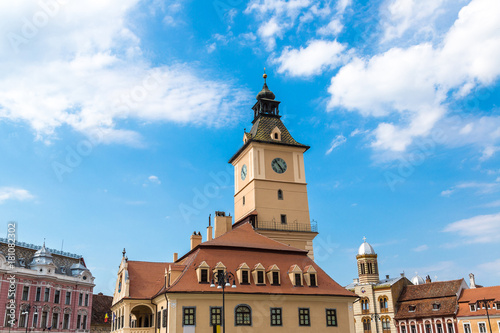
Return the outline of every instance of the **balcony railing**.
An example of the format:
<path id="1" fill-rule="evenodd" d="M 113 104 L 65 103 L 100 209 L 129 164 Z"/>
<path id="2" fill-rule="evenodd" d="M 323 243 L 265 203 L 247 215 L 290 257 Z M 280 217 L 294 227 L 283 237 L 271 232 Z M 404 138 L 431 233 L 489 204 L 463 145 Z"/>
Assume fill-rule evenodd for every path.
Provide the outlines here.
<path id="1" fill-rule="evenodd" d="M 291 222 L 287 223 L 283 223 L 275 221 L 261 221 L 259 220 L 254 222 L 255 229 L 262 230 L 275 230 L 280 231 L 303 232 L 313 232 L 318 233 L 318 227 L 317 223 L 314 219 L 309 223 L 300 223 L 296 221 Z"/>

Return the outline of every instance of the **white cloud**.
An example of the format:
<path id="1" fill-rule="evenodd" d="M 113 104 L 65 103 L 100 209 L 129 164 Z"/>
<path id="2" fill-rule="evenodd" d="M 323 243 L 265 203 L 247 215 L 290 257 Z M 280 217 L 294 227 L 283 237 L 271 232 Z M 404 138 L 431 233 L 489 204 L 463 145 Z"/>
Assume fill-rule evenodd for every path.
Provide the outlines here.
<path id="1" fill-rule="evenodd" d="M 282 73 L 285 72 L 292 76 L 307 76 L 316 75 L 328 69 L 333 68 L 340 64 L 342 53 L 346 47 L 336 41 L 314 40 L 310 40 L 306 48 L 295 49 L 285 48 L 279 57 L 273 61 L 279 63 L 278 73 Z"/>
<path id="2" fill-rule="evenodd" d="M 455 233 L 462 237 L 466 243 L 483 243 L 500 242 L 500 213 L 487 215 L 481 215 L 451 223 L 445 227 L 444 231 L 446 232 Z"/>
<path id="3" fill-rule="evenodd" d="M 500 190 L 500 182 L 498 179 L 493 182 L 489 183 L 485 182 L 467 182 L 461 183 L 448 189 L 441 192 L 441 196 L 449 196 L 458 190 L 465 189 L 470 189 L 474 190 L 478 194 L 486 194 L 493 193 Z"/>
<path id="4" fill-rule="evenodd" d="M 433 24 L 435 20 L 443 14 L 442 7 L 450 0 L 389 0 L 382 8 L 381 14 L 385 19 L 381 21 L 384 29 L 384 36 L 383 41 L 389 41 L 395 38 L 401 37 L 409 30 L 415 30 L 414 34 L 424 35 L 433 33 Z"/>
<path id="5" fill-rule="evenodd" d="M 348 6 L 349 6 L 352 4 L 352 0 L 338 0 L 337 3 L 336 8 L 339 14 L 340 14 L 344 13 Z"/>
<path id="6" fill-rule="evenodd" d="M 264 23 L 259 27 L 258 31 L 258 35 L 262 38 L 267 42 L 267 48 L 270 50 L 274 49 L 276 45 L 276 38 L 279 37 L 281 38 L 285 25 L 278 22 L 276 18 L 273 17 L 268 21 Z"/>
<path id="7" fill-rule="evenodd" d="M 428 245 L 424 244 L 422 245 L 421 245 L 413 249 L 413 251 L 418 252 L 420 252 L 428 250 L 429 246 L 428 248 Z"/>
<path id="8" fill-rule="evenodd" d="M 356 57 L 340 69 L 337 75 L 333 77 L 329 89 L 331 96 L 328 106 L 329 110 L 339 107 L 357 111 L 366 117 L 392 117 L 391 122 L 381 122 L 374 131 L 375 139 L 372 145 L 377 149 L 401 152 L 406 150 L 416 138 L 428 136 L 436 125 L 445 120 L 447 111 L 446 101 L 449 94 L 457 90 L 463 97 L 478 85 L 493 85 L 500 75 L 500 40 L 498 33 L 500 29 L 500 2 L 493 0 L 472 0 L 468 5 L 462 8 L 458 18 L 439 44 L 435 46 L 430 43 L 422 43 L 406 48 L 394 47 L 383 53 L 375 55 L 368 59 Z M 489 140 L 489 145 L 500 139 L 498 127 L 494 128 L 484 125 L 490 131 L 481 135 Z M 500 117 L 487 117 L 499 123 Z M 478 118 L 471 121 L 479 122 Z"/>
<path id="9" fill-rule="evenodd" d="M 34 197 L 29 191 L 21 188 L 9 187 L 0 187 L 0 204 L 4 203 L 7 200 L 13 200 L 24 201 L 33 199 Z"/>
<path id="10" fill-rule="evenodd" d="M 5 2 L 0 2 L 0 35 L 9 37 L 0 40 L 0 118 L 26 122 L 36 131 L 38 138 L 46 140 L 54 136 L 57 128 L 66 125 L 87 135 L 104 134 L 102 142 L 122 142 L 128 144 L 140 144 L 140 135 L 129 130 L 116 128 L 117 120 L 134 119 L 144 121 L 168 121 L 182 123 L 220 125 L 234 118 L 231 112 L 241 101 L 247 93 L 221 80 L 210 79 L 210 75 L 186 64 L 154 67 L 143 57 L 139 39 L 126 25 L 128 16 L 140 0 L 91 0 L 84 2 L 66 2 L 60 6 L 56 0 L 41 2 L 53 4 L 52 14 L 32 1 L 24 0 L 8 6 Z M 38 22 L 36 17 L 47 17 L 49 21 L 45 25 Z"/>
<path id="11" fill-rule="evenodd" d="M 329 24 L 318 29 L 317 33 L 320 35 L 327 36 L 336 36 L 342 31 L 344 27 L 340 20 L 339 19 L 335 19 L 327 23 Z"/>
<path id="12" fill-rule="evenodd" d="M 337 135 L 333 140 L 330 147 L 326 152 L 325 154 L 328 155 L 336 148 L 345 143 L 347 139 L 341 134 L 339 135 Z"/>
<path id="13" fill-rule="evenodd" d="M 161 182 L 157 176 L 153 175 L 152 175 L 148 177 L 148 180 L 153 184 L 157 184 L 157 185 L 161 184 Z"/>

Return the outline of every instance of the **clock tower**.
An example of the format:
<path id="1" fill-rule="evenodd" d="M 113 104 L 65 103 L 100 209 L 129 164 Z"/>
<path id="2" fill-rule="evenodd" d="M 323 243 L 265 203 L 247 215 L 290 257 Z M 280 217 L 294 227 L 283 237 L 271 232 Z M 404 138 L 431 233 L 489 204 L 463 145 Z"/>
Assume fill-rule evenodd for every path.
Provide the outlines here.
<path id="1" fill-rule="evenodd" d="M 229 161 L 234 167 L 235 178 L 234 211 L 235 224 L 250 221 L 256 231 L 270 238 L 295 247 L 309 251 L 309 256 L 314 259 L 313 250 L 313 240 L 317 233 L 317 226 L 310 221 L 303 155 L 310 147 L 300 143 L 295 140 L 282 122 L 279 112 L 279 101 L 275 100 L 275 95 L 268 87 L 266 83 L 267 74 L 264 74 L 264 84 L 262 89 L 256 96 L 257 101 L 253 107 L 254 118 L 252 122 L 253 126 L 249 132 L 244 132 L 243 145 Z"/>

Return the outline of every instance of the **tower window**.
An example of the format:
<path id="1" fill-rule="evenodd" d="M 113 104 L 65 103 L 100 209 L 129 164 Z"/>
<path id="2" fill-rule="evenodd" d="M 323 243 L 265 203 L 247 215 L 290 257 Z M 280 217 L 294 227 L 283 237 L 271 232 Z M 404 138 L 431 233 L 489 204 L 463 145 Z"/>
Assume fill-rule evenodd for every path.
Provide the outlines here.
<path id="1" fill-rule="evenodd" d="M 242 201 L 243 205 L 245 205 L 245 196 L 243 196 Z"/>
<path id="2" fill-rule="evenodd" d="M 278 195 L 278 200 L 283 200 L 283 192 L 280 188 L 277 193 Z"/>
<path id="3" fill-rule="evenodd" d="M 281 214 L 281 224 L 287 224 L 287 221 L 286 214 Z"/>

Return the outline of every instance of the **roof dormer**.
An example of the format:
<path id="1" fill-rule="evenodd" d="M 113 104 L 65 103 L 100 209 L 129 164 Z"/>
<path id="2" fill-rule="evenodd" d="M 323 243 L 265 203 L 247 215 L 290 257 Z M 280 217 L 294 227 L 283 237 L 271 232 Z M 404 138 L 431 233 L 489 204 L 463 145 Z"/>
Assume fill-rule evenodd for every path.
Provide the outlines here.
<path id="1" fill-rule="evenodd" d="M 199 283 L 208 283 L 210 282 L 209 275 L 210 266 L 204 261 L 196 268 L 196 270 L 197 278 Z"/>
<path id="2" fill-rule="evenodd" d="M 313 266 L 311 265 L 305 267 L 304 279 L 308 286 L 311 287 L 316 287 L 318 286 L 317 277 L 317 272 Z"/>
<path id="3" fill-rule="evenodd" d="M 252 271 L 252 276 L 254 280 L 254 282 L 258 285 L 265 285 L 266 283 L 265 274 L 265 270 L 264 266 L 260 263 L 259 263 L 255 265 Z"/>
<path id="4" fill-rule="evenodd" d="M 271 284 L 274 285 L 280 285 L 281 283 L 280 275 L 280 271 L 277 265 L 275 264 L 271 266 L 270 266 L 267 271 L 267 277 Z"/>
<path id="5" fill-rule="evenodd" d="M 290 267 L 288 273 L 290 280 L 291 281 L 293 285 L 298 287 L 303 285 L 303 281 L 302 280 L 303 276 L 302 275 L 302 271 L 299 266 L 295 264 Z"/>
<path id="6" fill-rule="evenodd" d="M 250 270 L 249 266 L 245 263 L 243 263 L 242 262 L 236 271 L 236 273 L 239 283 L 243 285 L 247 285 L 250 284 Z"/>

